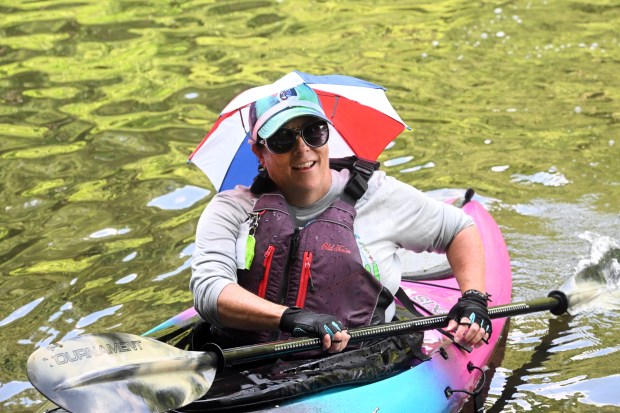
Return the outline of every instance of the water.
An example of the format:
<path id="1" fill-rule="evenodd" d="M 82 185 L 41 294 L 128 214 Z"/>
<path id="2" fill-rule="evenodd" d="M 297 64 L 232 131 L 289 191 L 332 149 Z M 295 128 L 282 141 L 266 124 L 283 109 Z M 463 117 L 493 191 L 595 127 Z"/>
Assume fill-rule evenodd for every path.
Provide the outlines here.
<path id="1" fill-rule="evenodd" d="M 414 131 L 404 133 L 379 157 L 388 173 L 426 190 L 475 188 L 484 199 L 503 230 L 512 257 L 515 300 L 531 299 L 563 285 L 589 293 L 576 314 L 556 318 L 541 314 L 513 318 L 503 358 L 493 378 L 485 406 L 491 411 L 620 411 L 618 333 L 617 244 L 620 237 L 620 173 L 616 167 L 620 151 L 620 85 L 617 74 L 620 57 L 620 9 L 614 1 L 515 0 L 510 2 L 422 1 L 245 1 L 136 2 L 107 0 L 78 2 L 1 0 L 0 7 L 0 284 L 3 299 L 0 305 L 1 358 L 0 401 L 3 411 L 32 412 L 42 400 L 25 379 L 25 361 L 36 347 L 85 332 L 110 331 L 141 332 L 191 305 L 188 268 L 197 218 L 214 191 L 204 175 L 184 161 L 231 97 L 250 86 L 267 83 L 294 69 L 316 74 L 343 73 L 384 85 L 396 109 Z M 601 263 L 596 251 L 611 251 Z M 586 288 L 579 273 L 596 284 Z"/>

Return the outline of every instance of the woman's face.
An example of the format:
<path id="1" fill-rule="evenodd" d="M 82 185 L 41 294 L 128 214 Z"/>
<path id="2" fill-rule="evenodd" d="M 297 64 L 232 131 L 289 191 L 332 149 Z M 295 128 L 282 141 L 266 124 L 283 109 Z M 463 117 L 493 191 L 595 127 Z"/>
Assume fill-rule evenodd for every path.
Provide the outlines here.
<path id="1" fill-rule="evenodd" d="M 297 136 L 296 146 L 289 152 L 282 154 L 273 154 L 263 145 L 252 145 L 253 150 L 258 157 L 260 162 L 267 171 L 270 177 L 291 205 L 299 207 L 308 206 L 322 198 L 329 190 L 331 183 L 331 172 L 329 166 L 328 144 L 318 148 L 308 147 L 301 137 Z M 309 116 L 302 116 L 289 121 L 283 127 L 296 130 L 316 119 Z"/>

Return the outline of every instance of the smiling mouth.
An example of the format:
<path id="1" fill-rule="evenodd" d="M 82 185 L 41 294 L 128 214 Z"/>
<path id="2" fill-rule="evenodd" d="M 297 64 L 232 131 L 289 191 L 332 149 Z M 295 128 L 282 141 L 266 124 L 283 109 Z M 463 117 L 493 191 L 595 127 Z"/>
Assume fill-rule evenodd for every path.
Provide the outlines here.
<path id="1" fill-rule="evenodd" d="M 294 170 L 304 170 L 309 169 L 315 165 L 317 163 L 314 161 L 308 161 L 310 162 L 306 162 L 293 167 Z"/>

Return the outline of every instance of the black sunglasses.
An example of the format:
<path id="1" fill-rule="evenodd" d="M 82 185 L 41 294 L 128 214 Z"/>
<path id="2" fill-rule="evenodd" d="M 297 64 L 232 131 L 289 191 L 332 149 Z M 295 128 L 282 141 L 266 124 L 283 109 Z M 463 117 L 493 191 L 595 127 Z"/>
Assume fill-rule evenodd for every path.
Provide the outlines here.
<path id="1" fill-rule="evenodd" d="M 266 146 L 269 151 L 275 154 L 283 154 L 289 152 L 295 147 L 297 140 L 297 136 L 301 136 L 306 145 L 313 148 L 318 148 L 324 146 L 327 142 L 329 138 L 329 130 L 327 122 L 321 120 L 319 121 L 314 121 L 305 125 L 298 129 L 280 128 L 271 136 L 267 139 L 259 139 L 258 143 Z"/>

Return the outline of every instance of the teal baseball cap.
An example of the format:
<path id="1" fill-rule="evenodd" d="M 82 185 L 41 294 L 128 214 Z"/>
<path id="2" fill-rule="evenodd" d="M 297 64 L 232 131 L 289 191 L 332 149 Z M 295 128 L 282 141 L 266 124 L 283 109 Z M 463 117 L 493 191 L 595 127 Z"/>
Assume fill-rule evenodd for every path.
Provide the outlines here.
<path id="1" fill-rule="evenodd" d="M 307 84 L 301 84 L 292 88 L 281 91 L 276 94 L 262 98 L 250 104 L 249 119 L 252 140 L 256 141 L 259 137 L 263 139 L 267 139 L 273 135 L 276 131 L 290 120 L 300 116 L 311 116 L 322 119 L 330 123 L 323 110 L 319 99 L 316 93 Z"/>

